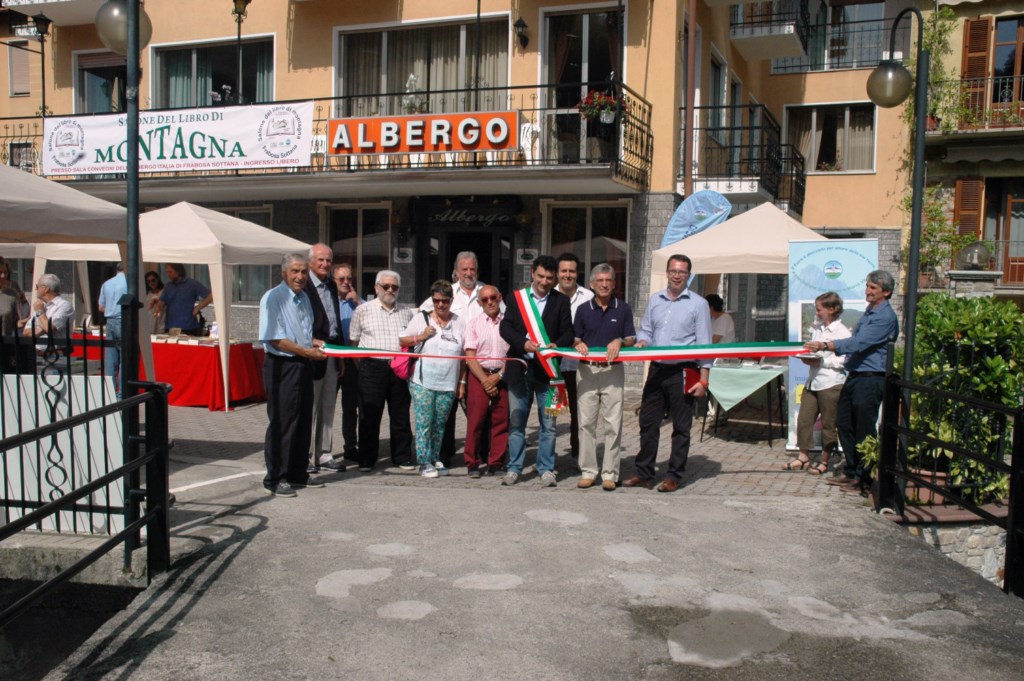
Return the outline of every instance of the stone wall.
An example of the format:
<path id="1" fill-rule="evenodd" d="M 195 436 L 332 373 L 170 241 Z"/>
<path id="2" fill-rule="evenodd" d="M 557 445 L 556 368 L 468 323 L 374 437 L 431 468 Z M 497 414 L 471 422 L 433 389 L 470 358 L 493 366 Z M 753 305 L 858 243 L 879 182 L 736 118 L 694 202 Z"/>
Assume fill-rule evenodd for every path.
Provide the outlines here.
<path id="1" fill-rule="evenodd" d="M 927 524 L 907 526 L 910 534 L 937 548 L 943 555 L 971 569 L 1002 589 L 1003 583 L 1002 575 L 1005 562 L 1006 532 L 997 526 L 985 523 L 957 523 Z"/>

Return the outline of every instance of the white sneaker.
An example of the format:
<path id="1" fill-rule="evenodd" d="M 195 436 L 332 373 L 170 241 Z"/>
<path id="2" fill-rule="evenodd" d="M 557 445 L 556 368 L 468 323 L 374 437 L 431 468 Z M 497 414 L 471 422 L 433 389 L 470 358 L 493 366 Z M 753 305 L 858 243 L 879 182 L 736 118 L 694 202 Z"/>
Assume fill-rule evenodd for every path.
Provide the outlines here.
<path id="1" fill-rule="evenodd" d="M 439 461 L 433 464 L 434 468 L 438 474 L 438 475 L 443 476 L 447 476 L 449 473 L 449 471 L 445 465 Z"/>
<path id="2" fill-rule="evenodd" d="M 515 485 L 518 481 L 520 474 L 516 472 L 512 471 L 508 471 L 505 475 L 502 481 L 502 485 L 506 486 L 510 486 Z"/>
<path id="3" fill-rule="evenodd" d="M 552 471 L 545 471 L 541 476 L 540 480 L 542 486 L 547 487 L 553 487 L 557 486 L 557 481 L 556 474 Z"/>
<path id="4" fill-rule="evenodd" d="M 439 474 L 435 467 L 430 464 L 422 464 L 419 469 L 421 477 L 428 478 L 437 478 Z"/>

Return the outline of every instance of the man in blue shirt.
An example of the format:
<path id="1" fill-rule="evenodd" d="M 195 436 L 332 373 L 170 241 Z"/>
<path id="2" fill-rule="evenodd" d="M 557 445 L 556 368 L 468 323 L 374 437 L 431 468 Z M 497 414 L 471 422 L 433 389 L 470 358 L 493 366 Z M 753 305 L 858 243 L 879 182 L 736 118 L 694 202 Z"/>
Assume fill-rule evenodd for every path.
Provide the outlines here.
<path id="1" fill-rule="evenodd" d="M 312 361 L 323 360 L 322 342 L 313 339 L 313 309 L 304 289 L 307 281 L 309 268 L 306 254 L 295 253 L 286 255 L 282 263 L 282 283 L 267 292 L 261 299 L 259 318 L 259 338 L 266 348 L 263 376 L 267 399 L 268 426 L 265 438 L 265 461 L 267 473 L 262 484 L 269 495 L 285 497 L 297 496 L 294 488 L 323 487 L 323 483 L 309 477 L 306 469 L 312 431 L 313 379 Z"/>
<path id="2" fill-rule="evenodd" d="M 168 331 L 173 328 L 180 328 L 182 333 L 196 335 L 200 332 L 199 314 L 212 302 L 212 294 L 207 288 L 198 282 L 187 277 L 184 266 L 175 262 L 165 265 L 165 272 L 169 280 L 165 286 L 158 302 L 156 314 L 165 316 L 165 327 Z"/>
<path id="3" fill-rule="evenodd" d="M 359 379 L 358 368 L 354 360 L 345 357 L 341 361 L 343 368 L 339 381 L 341 396 L 342 433 L 344 441 L 344 458 L 355 462 L 359 461 L 358 446 L 358 410 L 359 398 L 358 385 Z M 356 291 L 352 267 L 345 263 L 334 266 L 332 276 L 338 293 L 340 321 L 342 328 L 342 342 L 346 345 L 350 344 L 349 329 L 352 317 L 357 307 L 363 302 Z"/>
<path id="4" fill-rule="evenodd" d="M 845 365 L 848 375 L 839 398 L 836 417 L 839 440 L 844 452 L 845 462 L 843 475 L 829 480 L 827 484 L 840 485 L 844 491 L 861 492 L 870 481 L 865 474 L 857 447 L 866 437 L 877 435 L 878 411 L 884 395 L 888 343 L 896 340 L 898 333 L 898 320 L 889 302 L 895 283 L 891 274 L 881 269 L 867 274 L 865 297 L 869 305 L 855 328 L 851 337 L 828 342 L 816 341 L 807 343 L 805 347 L 810 351 L 831 350 L 836 354 L 846 356 Z"/>
<path id="5" fill-rule="evenodd" d="M 651 362 L 647 380 L 643 388 L 639 419 L 641 438 L 640 451 L 635 459 L 636 474 L 623 482 L 623 486 L 653 488 L 655 467 L 659 444 L 661 423 L 667 408 L 673 420 L 670 455 L 666 477 L 657 488 L 658 492 L 674 493 L 681 485 L 689 450 L 691 427 L 695 400 L 707 394 L 711 360 L 688 361 L 671 360 L 662 362 Z M 637 336 L 636 347 L 655 346 L 710 345 L 712 340 L 710 309 L 706 298 L 686 289 L 693 264 L 688 256 L 676 254 L 669 257 L 667 265 L 668 288 L 654 294 L 650 299 Z M 688 385 L 687 376 L 695 378 Z"/>
<path id="6" fill-rule="evenodd" d="M 127 294 L 127 285 L 122 263 L 117 262 L 115 276 L 105 281 L 100 290 L 98 301 L 98 310 L 105 316 L 105 340 L 112 345 L 105 345 L 104 352 L 104 374 L 115 379 L 119 375 L 121 352 L 120 346 L 122 335 L 120 302 L 122 297 Z M 115 382 L 116 393 L 119 398 L 122 393 L 119 378 Z"/>

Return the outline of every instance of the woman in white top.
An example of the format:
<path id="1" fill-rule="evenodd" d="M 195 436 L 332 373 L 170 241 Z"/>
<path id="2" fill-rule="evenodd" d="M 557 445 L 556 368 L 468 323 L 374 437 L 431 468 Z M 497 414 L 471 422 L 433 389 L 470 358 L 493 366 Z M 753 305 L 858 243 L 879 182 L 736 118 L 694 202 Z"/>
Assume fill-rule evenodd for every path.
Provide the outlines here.
<path id="1" fill-rule="evenodd" d="M 845 358 L 830 351 L 820 351 L 815 358 L 801 360 L 811 368 L 802 393 L 797 424 L 798 456 L 782 467 L 786 470 L 801 470 L 812 464 L 808 453 L 813 445 L 813 431 L 816 418 L 821 414 L 821 440 L 822 452 L 820 461 L 809 468 L 808 473 L 820 476 L 828 471 L 830 457 L 837 444 L 836 413 L 839 396 L 846 379 L 844 364 Z M 815 303 L 817 317 L 812 327 L 811 341 L 830 341 L 851 337 L 851 331 L 839 319 L 843 309 L 843 300 L 834 292 L 826 292 L 816 298 Z"/>
<path id="2" fill-rule="evenodd" d="M 448 470 L 438 459 L 446 422 L 455 399 L 464 397 L 466 368 L 461 359 L 422 358 L 417 361 L 409 382 L 413 413 L 417 459 L 422 477 L 433 478 L 448 474 Z M 415 347 L 422 344 L 421 354 L 462 356 L 465 332 L 465 322 L 451 311 L 453 289 L 450 282 L 440 279 L 431 286 L 432 312 L 418 314 L 412 318 L 399 340 L 402 347 Z"/>

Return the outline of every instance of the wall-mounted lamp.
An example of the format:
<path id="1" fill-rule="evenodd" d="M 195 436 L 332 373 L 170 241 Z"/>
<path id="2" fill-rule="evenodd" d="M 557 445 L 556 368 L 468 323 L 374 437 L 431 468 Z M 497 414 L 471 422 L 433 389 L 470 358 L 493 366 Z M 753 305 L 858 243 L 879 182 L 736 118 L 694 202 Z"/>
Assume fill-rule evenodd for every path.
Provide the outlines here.
<path id="1" fill-rule="evenodd" d="M 529 38 L 526 32 L 528 28 L 528 26 L 521 16 L 513 25 L 517 37 L 522 49 L 526 48 L 529 42 Z"/>
<path id="2" fill-rule="evenodd" d="M 250 4 L 251 0 L 233 0 L 233 4 L 232 15 L 236 17 L 236 22 L 241 23 L 241 21 L 245 19 L 247 15 L 247 6 Z"/>

